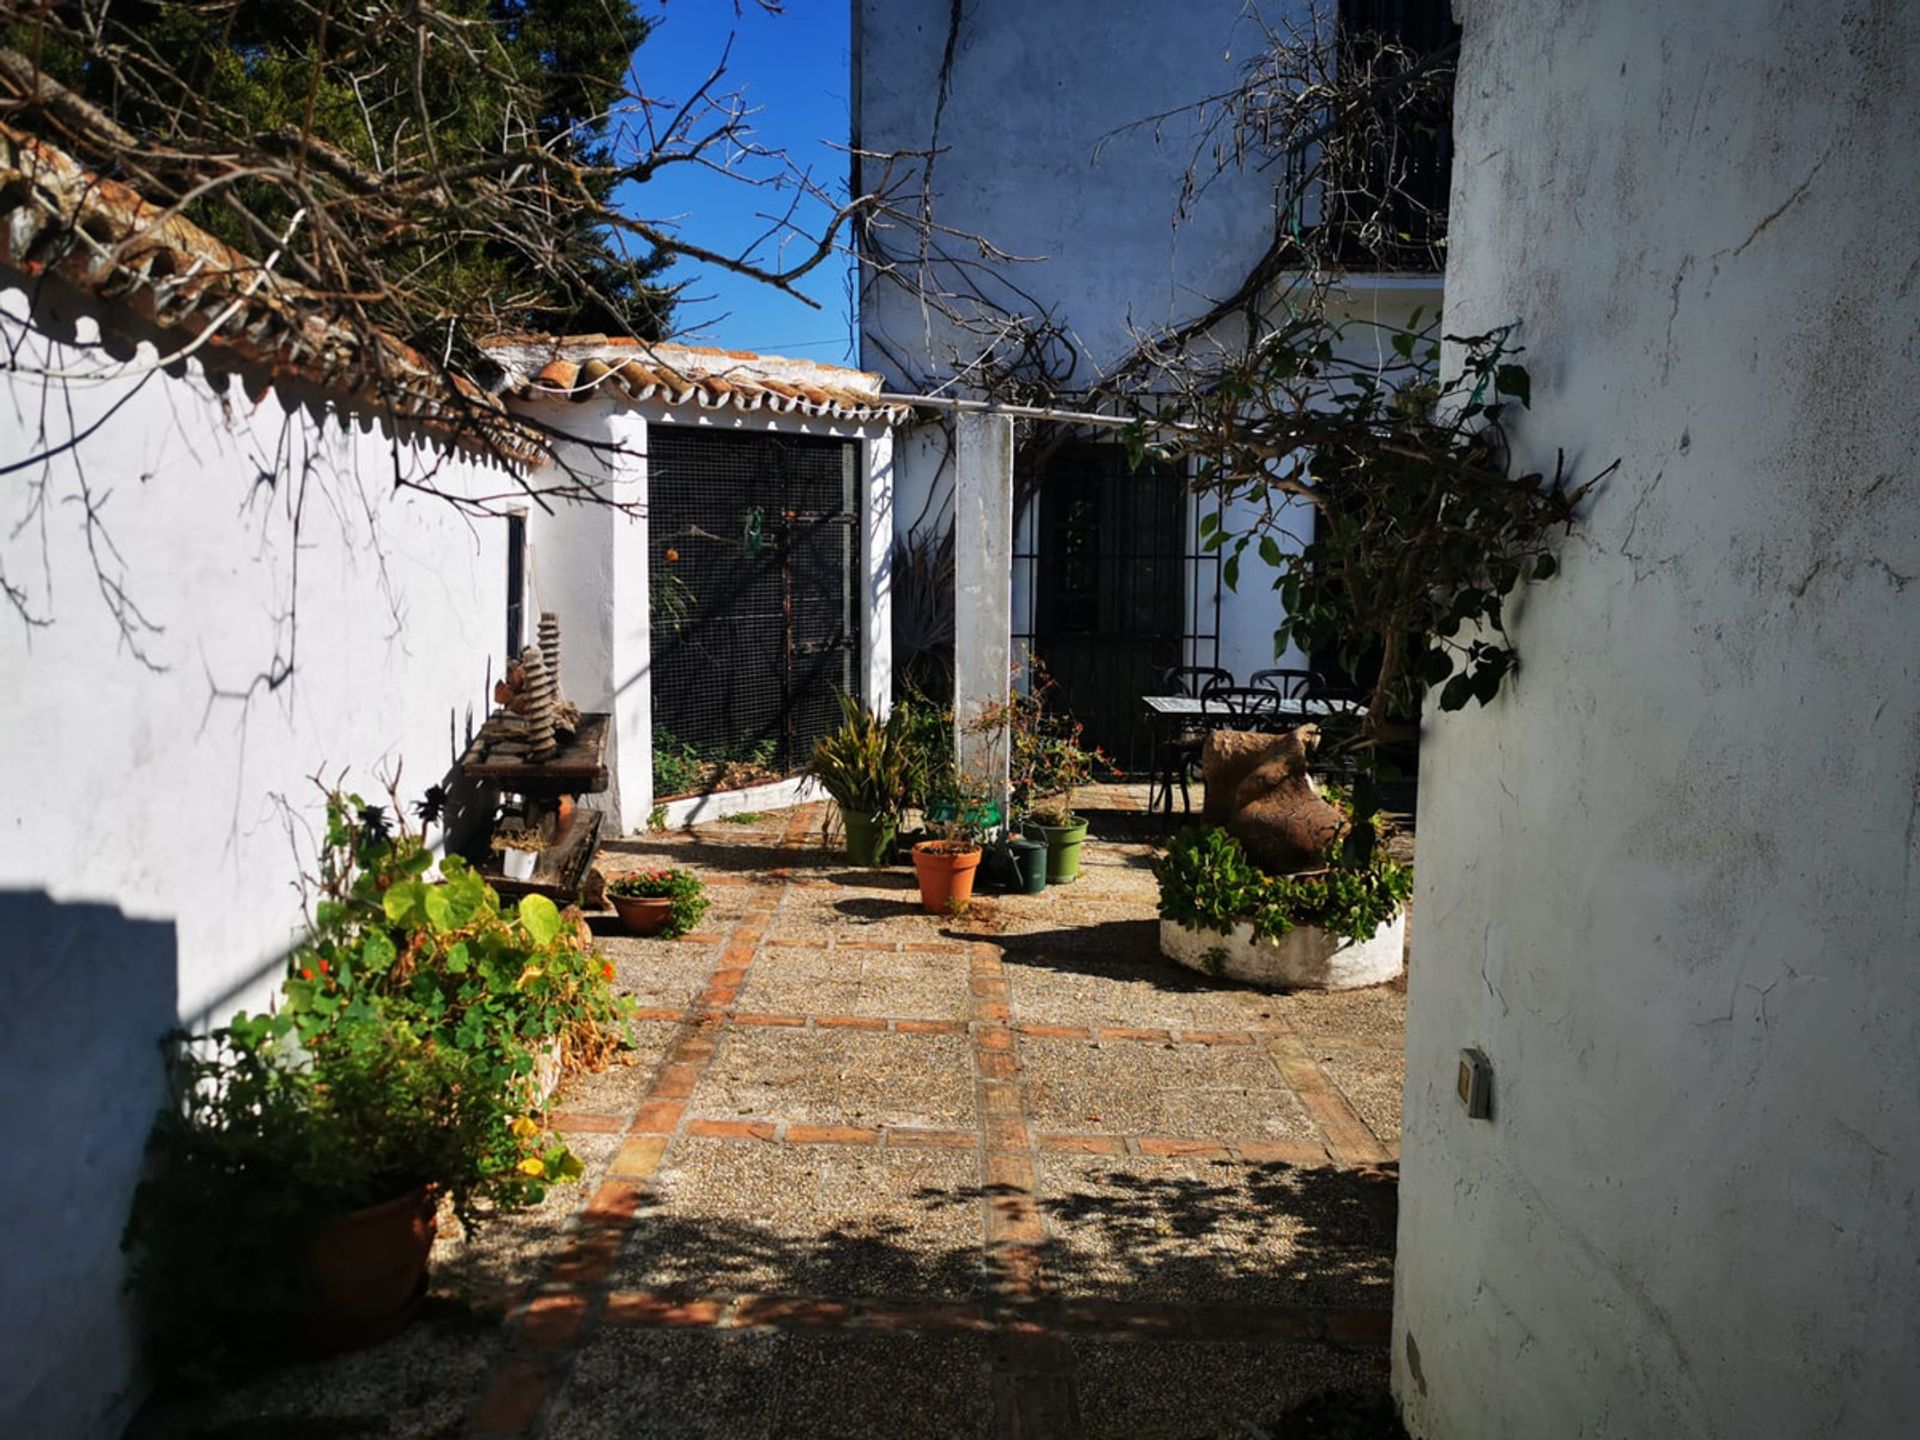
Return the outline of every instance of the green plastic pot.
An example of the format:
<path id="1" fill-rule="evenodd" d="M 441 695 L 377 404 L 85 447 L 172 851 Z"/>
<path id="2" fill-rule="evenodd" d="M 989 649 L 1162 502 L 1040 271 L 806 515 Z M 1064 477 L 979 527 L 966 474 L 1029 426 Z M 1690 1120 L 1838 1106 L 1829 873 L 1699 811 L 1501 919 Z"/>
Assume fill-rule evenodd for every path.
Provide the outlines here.
<path id="1" fill-rule="evenodd" d="M 896 822 L 892 816 L 877 816 L 842 810 L 847 856 L 853 864 L 869 868 L 881 868 L 890 863 L 896 837 Z"/>
<path id="2" fill-rule="evenodd" d="M 1036 894 L 1043 892 L 1048 882 L 1048 858 L 1051 850 L 1044 841 L 1028 837 L 1019 837 L 1010 842 L 1012 863 L 1017 875 L 1010 888 L 1017 893 Z"/>
<path id="3" fill-rule="evenodd" d="M 1029 820 L 1023 825 L 1023 833 L 1028 839 L 1045 841 L 1048 849 L 1046 868 L 1048 884 L 1068 884 L 1079 876 L 1081 849 L 1087 833 L 1087 821 L 1076 818 L 1072 824 L 1061 826 L 1048 826 Z"/>

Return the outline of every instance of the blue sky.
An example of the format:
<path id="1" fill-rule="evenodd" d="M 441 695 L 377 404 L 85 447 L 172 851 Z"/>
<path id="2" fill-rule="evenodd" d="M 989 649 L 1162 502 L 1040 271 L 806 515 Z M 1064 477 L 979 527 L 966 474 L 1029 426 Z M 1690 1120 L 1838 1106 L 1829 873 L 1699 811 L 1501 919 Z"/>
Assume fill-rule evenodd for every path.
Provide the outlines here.
<path id="1" fill-rule="evenodd" d="M 635 56 L 635 77 L 643 94 L 680 101 L 718 64 L 732 37 L 727 76 L 716 90 L 738 89 L 759 112 L 751 119 L 759 144 L 784 149 L 836 197 L 844 195 L 847 182 L 845 147 L 849 133 L 850 7 L 846 0 L 788 0 L 785 15 L 769 15 L 753 0 L 744 0 L 737 15 L 732 0 L 636 0 L 640 13 L 659 22 Z M 682 260 L 670 270 L 669 281 L 689 280 L 675 323 L 693 341 L 839 363 L 852 363 L 847 261 L 836 255 L 807 277 L 800 288 L 822 304 L 819 310 L 718 268 Z M 769 228 L 768 214 L 783 211 L 793 191 L 754 188 L 692 166 L 670 166 L 657 178 L 618 197 L 626 210 L 652 220 L 673 219 L 687 239 L 733 255 Z M 816 205 L 805 212 L 816 234 L 828 212 Z M 763 264 L 779 263 L 779 252 L 771 242 L 758 253 Z M 795 240 L 788 263 L 805 253 Z"/>

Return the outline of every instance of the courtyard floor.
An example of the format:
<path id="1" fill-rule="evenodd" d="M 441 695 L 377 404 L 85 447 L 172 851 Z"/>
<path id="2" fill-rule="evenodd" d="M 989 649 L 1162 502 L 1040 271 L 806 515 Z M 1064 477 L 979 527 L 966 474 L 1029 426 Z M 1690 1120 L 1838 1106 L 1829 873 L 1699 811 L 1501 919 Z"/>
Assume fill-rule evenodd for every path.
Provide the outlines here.
<path id="1" fill-rule="evenodd" d="M 699 933 L 674 942 L 625 938 L 597 920 L 603 949 L 642 1010 L 629 1063 L 564 1083 L 550 1117 L 586 1163 L 585 1181 L 466 1237 L 443 1229 L 426 1313 L 405 1335 L 376 1349 L 278 1374 L 208 1403 L 154 1409 L 138 1436 L 683 1437 L 1201 1437 L 1244 1434 L 1320 1390 L 1384 1387 L 1402 1070 L 1402 987 L 1272 996 L 1180 971 L 1156 955 L 1155 890 L 1138 791 L 1109 787 L 1080 882 L 1035 896 L 985 897 L 960 921 L 921 912 L 910 870 L 855 871 L 822 842 L 820 806 L 610 844 L 601 862 L 608 873 L 668 862 L 696 867 L 715 902 Z"/>

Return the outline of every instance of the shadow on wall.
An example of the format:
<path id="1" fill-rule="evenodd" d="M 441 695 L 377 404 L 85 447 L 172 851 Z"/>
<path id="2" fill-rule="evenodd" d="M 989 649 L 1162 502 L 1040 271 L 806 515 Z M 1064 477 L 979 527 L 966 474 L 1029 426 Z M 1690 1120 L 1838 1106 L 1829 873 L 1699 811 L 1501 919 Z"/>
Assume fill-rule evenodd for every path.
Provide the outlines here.
<path id="1" fill-rule="evenodd" d="M 7 1161 L 0 1213 L 6 1218 L 6 1256 L 0 1286 L 0 1435 L 110 1437 L 119 1434 L 136 1396 L 137 1337 L 122 1286 L 124 1272 L 119 1242 L 141 1166 L 145 1140 L 165 1092 L 160 1040 L 177 1021 L 177 937 L 172 923 L 132 920 L 110 905 L 58 903 L 42 891 L 0 891 L 0 936 L 7 956 L 0 972 L 0 1149 Z"/>

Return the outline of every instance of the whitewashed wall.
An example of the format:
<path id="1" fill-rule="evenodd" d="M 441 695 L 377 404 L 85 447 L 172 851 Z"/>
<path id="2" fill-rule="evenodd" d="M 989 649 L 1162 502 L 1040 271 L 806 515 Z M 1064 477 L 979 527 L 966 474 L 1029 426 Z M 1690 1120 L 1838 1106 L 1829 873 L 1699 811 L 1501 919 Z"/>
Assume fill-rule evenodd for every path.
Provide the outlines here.
<path id="1" fill-rule="evenodd" d="M 979 0 L 964 7 L 947 100 L 940 112 L 933 209 L 939 223 L 987 236 L 1002 249 L 1032 262 L 1005 266 L 1005 275 L 1043 308 L 1056 309 L 1080 355 L 1069 386 L 1087 386 L 1127 348 L 1130 324 L 1149 327 L 1183 320 L 1232 288 L 1262 253 L 1272 232 L 1271 178 L 1229 174 L 1177 230 L 1174 205 L 1198 134 L 1188 118 L 1126 130 L 1159 110 L 1190 103 L 1223 88 L 1260 38 L 1242 0 L 1053 0 L 1043 6 L 1011 0 Z M 871 149 L 926 149 L 932 139 L 951 7 L 947 0 L 855 0 L 855 115 L 858 142 Z M 893 285 L 879 283 L 862 294 L 862 366 L 899 383 L 925 375 L 897 373 L 886 351 L 944 364 L 957 342 L 929 323 L 916 299 Z M 1025 304 L 978 275 L 972 276 L 1005 304 Z M 1275 20 L 1293 7 L 1283 2 L 1265 7 Z"/>
<path id="2" fill-rule="evenodd" d="M 1522 320 L 1537 401 L 1518 458 L 1550 470 L 1556 445 L 1584 475 L 1621 456 L 1622 470 L 1590 499 L 1558 575 L 1518 607 L 1519 684 L 1488 711 L 1430 717 L 1422 765 L 1393 1376 L 1412 1433 L 1428 1439 L 1887 1436 L 1920 1434 L 1920 822 L 1920 279 L 1914 137 L 1920 133 L 1920 11 L 1866 3 L 1751 5 L 1465 0 L 1448 297 L 1455 331 Z M 1481 1046 L 1494 1064 L 1492 1122 L 1469 1122 L 1453 1091 L 1463 1045 Z"/>
<path id="3" fill-rule="evenodd" d="M 119 1239 L 147 1128 L 161 1101 L 158 1040 L 176 1021 L 197 1026 L 267 1002 L 301 913 L 294 885 L 321 809 L 310 775 L 342 772 L 371 798 L 377 770 L 402 762 L 409 799 L 445 775 L 504 637 L 504 520 L 466 520 L 444 501 L 392 490 L 396 474 L 498 492 L 511 478 L 288 403 L 273 391 L 254 402 L 236 386 L 216 395 L 191 363 L 185 374 L 103 384 L 45 382 L 20 369 L 0 376 L 1 572 L 41 627 L 0 606 L 0 976 L 0 1152 L 8 1157 L 0 1192 L 8 1236 L 0 1298 L 0 1434 L 111 1436 L 132 1399 L 134 1345 L 120 1294 Z M 77 318 L 71 345 L 28 330 L 17 364 L 90 372 L 109 362 L 81 305 L 48 287 L 36 319 L 55 335 Z M 111 616 L 103 586 L 124 588 L 133 641 Z M 25 316 L 23 291 L 5 289 L 0 310 Z M 262 682 L 280 660 L 293 666 L 283 685 Z M 86 438 L 43 463 L 33 458 L 79 434 Z M 98 518 L 90 559 L 84 492 Z"/>

